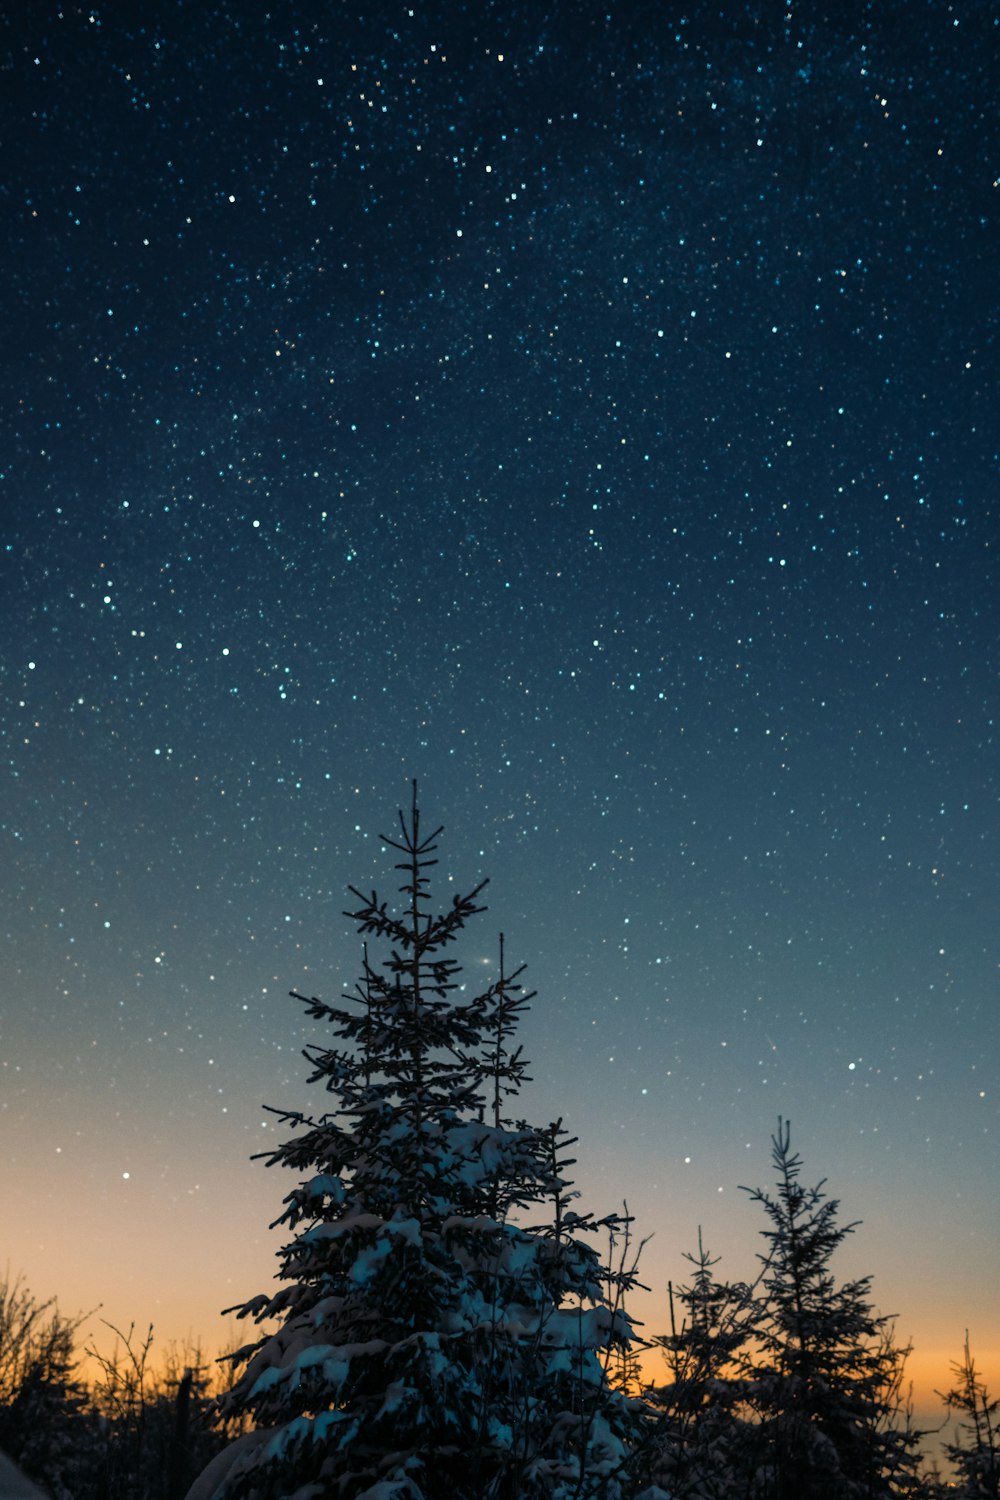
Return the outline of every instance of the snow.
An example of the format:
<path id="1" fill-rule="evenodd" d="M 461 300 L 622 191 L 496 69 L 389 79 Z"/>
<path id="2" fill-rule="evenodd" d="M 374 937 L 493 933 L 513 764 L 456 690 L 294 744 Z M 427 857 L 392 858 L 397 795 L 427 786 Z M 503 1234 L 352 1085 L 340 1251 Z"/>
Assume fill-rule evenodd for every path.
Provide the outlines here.
<path id="1" fill-rule="evenodd" d="M 197 1478 L 187 1493 L 185 1500 L 215 1500 L 223 1484 L 235 1470 L 236 1466 L 249 1458 L 272 1436 L 271 1429 L 260 1429 L 237 1438 L 211 1461 Z"/>
<path id="2" fill-rule="evenodd" d="M 0 1497 L 4 1500 L 45 1500 L 45 1493 L 28 1479 L 5 1454 L 0 1453 Z"/>

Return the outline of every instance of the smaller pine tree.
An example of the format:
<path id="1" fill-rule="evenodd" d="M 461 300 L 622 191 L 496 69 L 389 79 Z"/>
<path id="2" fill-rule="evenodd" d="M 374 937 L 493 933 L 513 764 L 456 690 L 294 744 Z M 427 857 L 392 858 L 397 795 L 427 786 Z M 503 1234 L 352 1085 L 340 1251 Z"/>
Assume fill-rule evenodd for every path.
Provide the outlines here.
<path id="1" fill-rule="evenodd" d="M 956 1384 L 946 1393 L 938 1393 L 948 1409 L 960 1416 L 955 1441 L 946 1445 L 945 1450 L 958 1475 L 958 1485 L 950 1490 L 957 1500 L 1000 1500 L 1000 1398 L 992 1398 L 976 1369 L 966 1331 L 962 1360 L 953 1362 L 952 1369 Z"/>
<path id="2" fill-rule="evenodd" d="M 700 1229 L 697 1253 L 684 1253 L 695 1272 L 690 1282 L 680 1287 L 668 1286 L 670 1332 L 652 1341 L 664 1352 L 669 1379 L 646 1393 L 655 1416 L 647 1447 L 650 1455 L 649 1474 L 657 1486 L 678 1500 L 727 1500 L 744 1493 L 751 1443 L 744 1411 L 747 1381 L 743 1369 L 748 1341 L 752 1338 L 759 1312 L 752 1287 L 718 1280 L 715 1269 L 719 1262 L 704 1247 Z"/>

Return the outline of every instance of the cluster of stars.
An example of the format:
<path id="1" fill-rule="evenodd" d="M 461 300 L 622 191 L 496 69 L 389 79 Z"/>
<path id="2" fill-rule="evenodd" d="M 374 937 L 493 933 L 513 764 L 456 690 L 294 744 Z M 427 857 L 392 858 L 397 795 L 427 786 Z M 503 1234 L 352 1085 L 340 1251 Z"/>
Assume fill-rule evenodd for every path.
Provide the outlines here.
<path id="1" fill-rule="evenodd" d="M 676 21 L 621 10 L 583 26 L 574 7 L 549 6 L 515 25 L 499 6 L 320 19 L 173 8 L 148 27 L 73 7 L 17 20 L 11 79 L 25 94 L 8 196 L 7 442 L 0 479 L 6 677 L 0 744 L 10 795 L 0 822 L 12 872 L 0 905 L 15 1006 L 1 1024 L 14 1195 L 34 1179 L 36 1100 L 51 1090 L 39 1148 L 57 1166 L 37 1209 L 127 1182 L 130 1214 L 156 1183 L 199 1203 L 182 1227 L 203 1245 L 253 1233 L 216 1205 L 261 1134 L 279 1128 L 259 1105 L 309 1106 L 299 1051 L 315 1034 L 283 994 L 298 983 L 335 996 L 358 966 L 342 889 L 394 881 L 380 838 L 414 774 L 430 817 L 447 825 L 443 894 L 490 875 L 490 908 L 540 993 L 525 1025 L 533 1117 L 579 1114 L 581 1185 L 604 1206 L 612 1178 L 657 1235 L 653 1280 L 665 1281 L 699 1182 L 734 1238 L 747 1152 L 761 1172 L 776 1111 L 791 1115 L 817 1169 L 860 1189 L 851 1214 L 948 1228 L 955 1181 L 973 1202 L 994 1150 L 996 1094 L 982 1064 L 996 1043 L 996 680 L 995 352 L 982 319 L 994 300 L 997 125 L 988 68 L 994 22 L 931 0 L 918 37 L 875 11 L 853 22 L 784 9 L 750 23 L 700 3 Z M 31 1221 L 8 1254 L 60 1274 Z M 274 1189 L 246 1167 L 244 1209 L 267 1223 Z M 882 1166 L 920 1160 L 920 1208 L 905 1177 L 885 1187 Z M 955 1276 L 979 1286 L 972 1220 Z M 929 1317 L 900 1267 L 888 1296 Z"/>

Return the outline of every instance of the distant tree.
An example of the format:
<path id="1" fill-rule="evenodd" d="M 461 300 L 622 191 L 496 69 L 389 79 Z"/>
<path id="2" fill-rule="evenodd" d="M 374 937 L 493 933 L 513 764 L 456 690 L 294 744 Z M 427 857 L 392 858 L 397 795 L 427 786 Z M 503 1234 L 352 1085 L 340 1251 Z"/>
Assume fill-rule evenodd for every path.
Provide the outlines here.
<path id="1" fill-rule="evenodd" d="M 769 1248 L 761 1258 L 765 1314 L 756 1329 L 750 1395 L 756 1411 L 759 1452 L 755 1494 L 761 1500 L 874 1500 L 912 1492 L 920 1434 L 911 1428 L 901 1390 L 907 1349 L 897 1348 L 892 1337 L 893 1319 L 874 1313 L 869 1301 L 870 1277 L 838 1285 L 831 1267 L 832 1255 L 857 1225 L 837 1223 L 839 1203 L 824 1194 L 825 1181 L 809 1189 L 800 1184 L 801 1160 L 791 1149 L 789 1125 L 780 1119 L 771 1157 L 778 1177 L 775 1195 L 754 1188 L 750 1197 L 763 1206 L 771 1226 L 762 1232 Z"/>
<path id="2" fill-rule="evenodd" d="M 152 1324 L 141 1338 L 137 1338 L 133 1324 L 126 1333 L 106 1322 L 105 1325 L 116 1338 L 110 1352 L 103 1352 L 92 1339 L 86 1351 L 97 1373 L 92 1388 L 94 1406 L 101 1419 L 104 1439 L 101 1467 L 101 1487 L 109 1496 L 132 1495 L 138 1500 L 151 1500 L 152 1442 L 155 1380 L 150 1359 L 153 1337 Z"/>
<path id="3" fill-rule="evenodd" d="M 429 910 L 428 884 L 439 832 L 422 834 L 415 785 L 411 809 L 388 846 L 401 854 L 403 909 L 357 891 L 351 916 L 362 934 L 389 950 L 380 967 L 365 956 L 360 983 L 336 1005 L 299 995 L 311 1017 L 330 1026 L 332 1042 L 306 1050 L 311 1082 L 322 1083 L 334 1100 L 329 1114 L 278 1113 L 299 1132 L 267 1157 L 301 1175 L 279 1220 L 293 1236 L 280 1252 L 282 1287 L 234 1309 L 239 1316 L 280 1325 L 234 1355 L 243 1372 L 220 1403 L 226 1420 L 249 1416 L 263 1430 L 239 1440 L 227 1478 L 195 1491 L 236 1497 L 356 1500 L 571 1500 L 619 1496 L 634 1406 L 609 1378 L 609 1362 L 632 1335 L 618 1295 L 632 1273 L 604 1267 L 592 1233 L 616 1223 L 577 1213 L 567 1174 L 569 1140 L 560 1123 L 541 1130 L 507 1114 L 526 1077 L 526 1064 L 514 1038 L 529 998 L 501 960 L 498 976 L 480 992 L 468 994 L 448 950 L 481 906 L 482 884 L 438 915 Z"/>
<path id="4" fill-rule="evenodd" d="M 155 1366 L 151 1357 L 154 1341 L 152 1325 L 140 1338 L 132 1325 L 126 1332 L 107 1324 L 115 1340 L 108 1352 L 91 1343 L 87 1350 L 96 1371 L 91 1393 L 93 1408 L 101 1422 L 102 1441 L 97 1459 L 88 1467 L 93 1487 L 85 1491 L 103 1500 L 182 1500 L 195 1477 L 228 1440 L 216 1425 L 214 1401 L 210 1400 L 205 1362 L 197 1345 L 169 1345 L 164 1361 Z M 84 1500 L 82 1493 L 72 1500 Z"/>
<path id="5" fill-rule="evenodd" d="M 648 1479 L 676 1500 L 732 1500 L 749 1492 L 749 1467 L 754 1449 L 753 1434 L 746 1417 L 747 1378 L 745 1367 L 748 1343 L 753 1339 L 760 1312 L 752 1287 L 720 1281 L 714 1271 L 719 1262 L 705 1249 L 699 1229 L 697 1253 L 684 1253 L 695 1271 L 689 1284 L 668 1287 L 670 1332 L 652 1340 L 665 1356 L 668 1379 L 645 1392 L 654 1418 L 642 1460 Z"/>
<path id="6" fill-rule="evenodd" d="M 958 1484 L 949 1490 L 958 1500 L 997 1500 L 1000 1495 L 1000 1398 L 992 1398 L 976 1369 L 966 1334 L 962 1360 L 951 1364 L 956 1384 L 946 1393 L 938 1393 L 948 1409 L 961 1417 L 954 1442 L 945 1445 L 945 1450 L 958 1475 Z"/>
<path id="7" fill-rule="evenodd" d="M 164 1494 L 167 1500 L 182 1500 L 195 1477 L 225 1444 L 227 1438 L 220 1431 L 215 1418 L 215 1404 L 210 1395 L 210 1376 L 200 1346 L 195 1343 L 181 1347 L 171 1344 L 157 1397 L 158 1421 L 158 1444 L 162 1456 L 159 1465 L 165 1479 Z"/>
<path id="8" fill-rule="evenodd" d="M 21 1277 L 7 1274 L 0 1281 L 0 1447 L 29 1475 L 58 1499 L 78 1493 L 84 1475 L 94 1466 L 100 1438 L 89 1406 L 88 1393 L 77 1372 L 76 1335 L 86 1315 L 69 1318 L 61 1313 L 54 1298 L 39 1302 Z"/>

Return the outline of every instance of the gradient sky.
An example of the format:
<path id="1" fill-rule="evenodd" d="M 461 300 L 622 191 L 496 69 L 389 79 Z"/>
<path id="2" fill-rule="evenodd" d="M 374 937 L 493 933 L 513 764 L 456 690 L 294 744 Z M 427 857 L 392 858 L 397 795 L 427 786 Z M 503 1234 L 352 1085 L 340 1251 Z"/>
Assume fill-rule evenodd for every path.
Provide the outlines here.
<path id="1" fill-rule="evenodd" d="M 998 7 L 927 0 L 819 5 L 476 4 L 25 6 L 6 22 L 2 398 L 3 993 L 0 997 L 0 1257 L 65 1307 L 217 1343 L 219 1309 L 267 1287 L 284 1180 L 248 1158 L 275 1138 L 263 1106 L 308 1104 L 300 1047 L 317 1036 L 287 990 L 335 996 L 357 978 L 361 945 L 342 915 L 348 883 L 394 887 L 380 843 L 416 775 L 426 819 L 444 823 L 441 894 L 490 876 L 489 905 L 464 952 L 476 980 L 495 959 L 499 931 L 539 992 L 523 1038 L 535 1069 L 523 1112 L 573 1126 L 585 1205 L 604 1213 L 626 1197 L 649 1244 L 642 1314 L 655 1332 L 700 1226 L 731 1279 L 750 1277 L 764 1219 L 738 1187 L 768 1184 L 776 1116 L 789 1117 L 809 1182 L 824 1177 L 859 1228 L 838 1259 L 842 1275 L 874 1274 L 874 1300 L 917 1345 L 920 1390 L 945 1384 L 967 1328 L 986 1368 L 1000 1367 L 998 758 Z"/>

